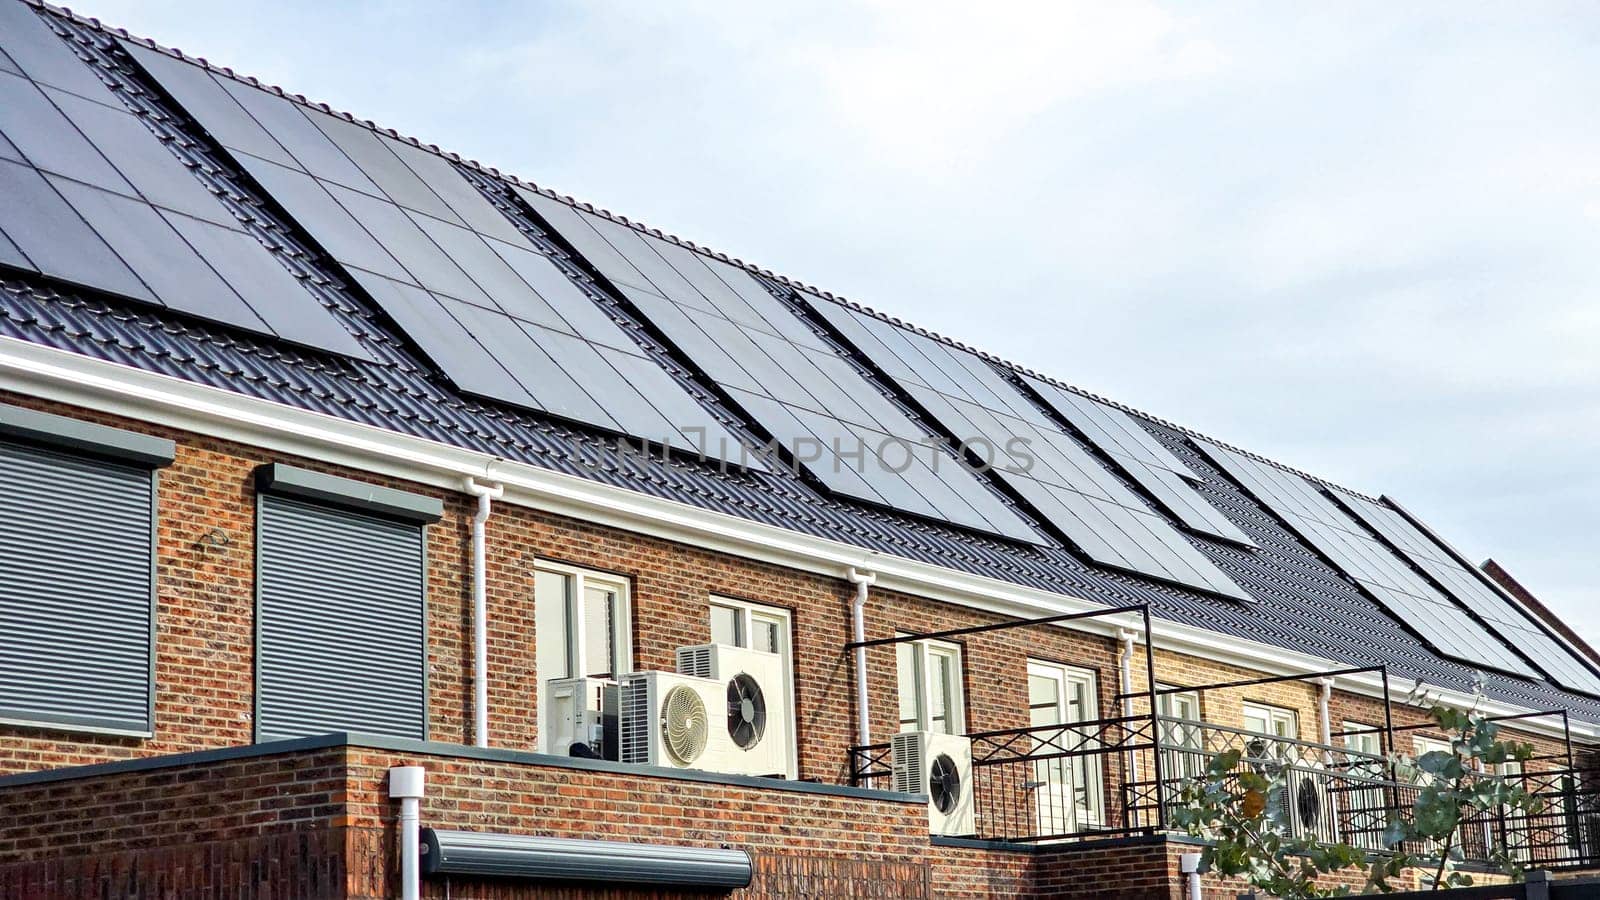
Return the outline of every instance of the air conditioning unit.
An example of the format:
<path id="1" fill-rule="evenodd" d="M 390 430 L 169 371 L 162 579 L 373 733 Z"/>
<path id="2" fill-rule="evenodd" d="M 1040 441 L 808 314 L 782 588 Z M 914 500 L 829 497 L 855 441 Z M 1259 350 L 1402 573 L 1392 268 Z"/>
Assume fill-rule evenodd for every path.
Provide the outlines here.
<path id="1" fill-rule="evenodd" d="M 720 644 L 708 644 L 681 648 L 677 651 L 677 667 L 680 674 L 716 680 L 724 686 L 725 702 L 721 710 L 725 715 L 712 726 L 725 728 L 727 742 L 732 745 L 725 762 L 718 763 L 717 771 L 763 776 L 782 776 L 788 772 L 791 715 L 783 700 L 786 695 L 782 658 L 774 653 Z"/>
<path id="2" fill-rule="evenodd" d="M 544 712 L 543 728 L 549 753 L 559 755 L 574 755 L 616 760 L 617 756 L 619 687 L 617 682 L 610 679 L 581 677 L 551 680 L 547 683 L 542 705 Z M 588 748 L 587 753 L 580 748 L 574 751 L 578 744 Z"/>
<path id="3" fill-rule="evenodd" d="M 970 740 L 963 736 L 918 731 L 895 734 L 891 741 L 891 749 L 894 790 L 906 793 L 926 793 L 929 799 L 930 834 L 941 836 L 970 836 L 976 832 L 972 757 Z"/>
<path id="4" fill-rule="evenodd" d="M 646 671 L 624 675 L 620 683 L 619 734 L 620 762 L 718 771 L 717 765 L 728 753 L 730 745 L 718 724 L 726 701 L 722 683 L 714 680 L 657 671 Z"/>
<path id="5" fill-rule="evenodd" d="M 1287 819 L 1292 834 L 1298 837 L 1310 837 L 1322 843 L 1330 844 L 1339 842 L 1339 816 L 1335 795 L 1332 790 L 1335 775 L 1318 765 L 1288 765 L 1284 772 L 1284 801 L 1287 808 Z"/>

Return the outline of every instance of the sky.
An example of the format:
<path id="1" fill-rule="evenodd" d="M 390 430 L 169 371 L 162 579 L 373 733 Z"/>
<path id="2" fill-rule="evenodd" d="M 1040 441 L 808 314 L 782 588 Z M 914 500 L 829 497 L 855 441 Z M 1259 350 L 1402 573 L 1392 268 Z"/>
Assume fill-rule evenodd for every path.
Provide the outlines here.
<path id="1" fill-rule="evenodd" d="M 576 3 L 83 0 L 77 11 L 802 281 L 1355 489 L 1398 498 L 1474 560 L 1495 557 L 1594 643 L 1600 642 L 1600 115 L 1600 9 L 1585 3 L 983 3 L 936 0 L 822 0 L 786 5 L 733 2 Z"/>

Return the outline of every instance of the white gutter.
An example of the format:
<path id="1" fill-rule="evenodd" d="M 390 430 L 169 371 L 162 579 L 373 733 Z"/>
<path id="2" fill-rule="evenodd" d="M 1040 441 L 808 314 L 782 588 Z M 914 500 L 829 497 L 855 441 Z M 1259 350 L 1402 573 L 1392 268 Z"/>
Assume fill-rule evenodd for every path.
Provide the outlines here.
<path id="1" fill-rule="evenodd" d="M 471 540 L 473 560 L 472 589 L 473 606 L 475 745 L 484 748 L 489 746 L 488 698 L 487 605 L 486 598 L 487 571 L 486 562 L 486 524 L 491 514 L 492 501 L 504 497 L 504 485 L 483 486 L 470 476 L 463 481 L 465 492 L 478 498 L 477 510 L 473 519 Z"/>
<path id="2" fill-rule="evenodd" d="M 870 719 L 868 703 L 867 660 L 867 648 L 858 645 L 855 649 L 855 677 L 857 716 L 856 730 L 858 747 L 871 744 Z M 852 566 L 846 570 L 846 579 L 856 585 L 856 594 L 852 609 L 853 617 L 853 640 L 858 643 L 865 640 L 864 616 L 869 590 L 876 582 L 877 576 L 871 572 L 861 572 Z"/>
<path id="3" fill-rule="evenodd" d="M 1319 695 L 1318 701 L 1321 735 L 1321 744 L 1326 748 L 1332 746 L 1332 734 L 1330 710 L 1330 704 L 1334 680 L 1331 676 L 1317 679 L 1321 689 Z M 1331 765 L 1332 761 L 1332 751 L 1324 749 L 1324 762 Z"/>
<path id="4" fill-rule="evenodd" d="M 1122 629 L 1117 633 L 1122 647 L 1119 659 L 1120 679 L 1120 688 L 1123 695 L 1122 713 L 1125 718 L 1130 718 L 1134 715 L 1133 676 L 1134 643 L 1139 634 L 1131 629 Z M 1137 783 L 1139 779 L 1138 762 L 1138 754 L 1130 754 L 1128 761 L 1130 781 Z M 1159 720 L 1156 720 L 1157 733 L 1156 742 L 1159 751 L 1160 736 L 1159 727 Z M 1151 710 L 1153 716 L 1156 710 Z"/>
<path id="5" fill-rule="evenodd" d="M 401 900 L 420 900 L 420 801 L 424 796 L 425 770 L 417 765 L 389 768 L 389 798 L 400 800 L 401 808 L 398 821 L 401 863 Z"/>
<path id="6" fill-rule="evenodd" d="M 474 476 L 504 484 L 506 502 L 827 577 L 837 577 L 841 567 L 870 565 L 879 587 L 1005 616 L 1028 618 L 1105 608 L 1103 604 L 901 557 L 883 556 L 856 546 L 719 513 L 417 437 L 410 436 L 12 338 L 0 337 L 0 389 L 450 490 L 459 490 L 464 477 Z M 1299 675 L 1344 668 L 1347 664 L 1170 620 L 1155 619 L 1155 647 L 1270 675 Z M 1383 697 L 1377 674 L 1338 677 L 1337 689 L 1370 698 Z M 1137 620 L 1108 617 L 1071 623 L 1074 631 L 1111 637 Z M 1469 692 L 1434 689 L 1433 696 L 1444 703 L 1469 709 L 1477 700 Z M 1515 715 L 1535 710 L 1489 700 L 1478 707 L 1489 715 Z M 1600 723 L 1573 722 L 1574 738 L 1600 742 Z M 1541 721 L 1520 723 L 1523 729 L 1560 737 L 1560 726 Z M 1412 681 L 1391 677 L 1392 695 L 1401 698 L 1414 686 Z"/>

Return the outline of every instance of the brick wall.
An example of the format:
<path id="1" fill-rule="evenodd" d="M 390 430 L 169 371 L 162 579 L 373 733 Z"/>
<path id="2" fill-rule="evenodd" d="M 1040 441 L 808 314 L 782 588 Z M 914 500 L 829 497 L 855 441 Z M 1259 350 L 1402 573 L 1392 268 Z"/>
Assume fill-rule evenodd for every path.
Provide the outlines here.
<path id="1" fill-rule="evenodd" d="M 756 880 L 733 897 L 929 896 L 931 882 L 925 807 L 905 800 L 735 784 L 464 756 L 445 745 L 428 744 L 415 751 L 336 746 L 247 757 L 166 764 L 146 771 L 84 772 L 62 780 L 0 787 L 0 896 L 9 898 L 117 896 L 200 897 L 238 896 L 387 898 L 395 895 L 398 864 L 394 803 L 387 796 L 388 769 L 397 765 L 423 765 L 429 777 L 422 822 L 437 828 L 743 849 L 752 855 Z M 428 880 L 427 897 L 511 898 L 580 895 L 547 886 L 458 878 Z M 616 892 L 613 897 L 693 896 L 684 892 Z"/>

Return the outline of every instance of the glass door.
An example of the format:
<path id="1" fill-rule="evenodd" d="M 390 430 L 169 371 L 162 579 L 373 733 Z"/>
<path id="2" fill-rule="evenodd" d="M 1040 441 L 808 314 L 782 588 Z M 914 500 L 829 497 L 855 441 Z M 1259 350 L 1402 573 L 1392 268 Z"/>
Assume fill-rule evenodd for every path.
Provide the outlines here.
<path id="1" fill-rule="evenodd" d="M 1178 781 L 1200 778 L 1204 774 L 1209 763 L 1205 750 L 1198 693 L 1185 691 L 1158 695 L 1157 706 L 1161 729 L 1161 744 L 1163 748 L 1163 780 Z"/>
<path id="2" fill-rule="evenodd" d="M 1103 799 L 1100 757 L 1081 755 L 1041 759 L 1033 764 L 1032 794 L 1038 831 L 1041 835 L 1069 834 L 1103 823 Z M 1098 697 L 1094 672 L 1032 660 L 1028 665 L 1030 723 L 1033 727 L 1067 726 L 1098 720 Z M 1034 736 L 1035 752 L 1046 756 L 1075 751 L 1090 751 L 1100 746 L 1093 734 L 1097 726 L 1080 729 L 1068 727 L 1040 731 Z"/>

